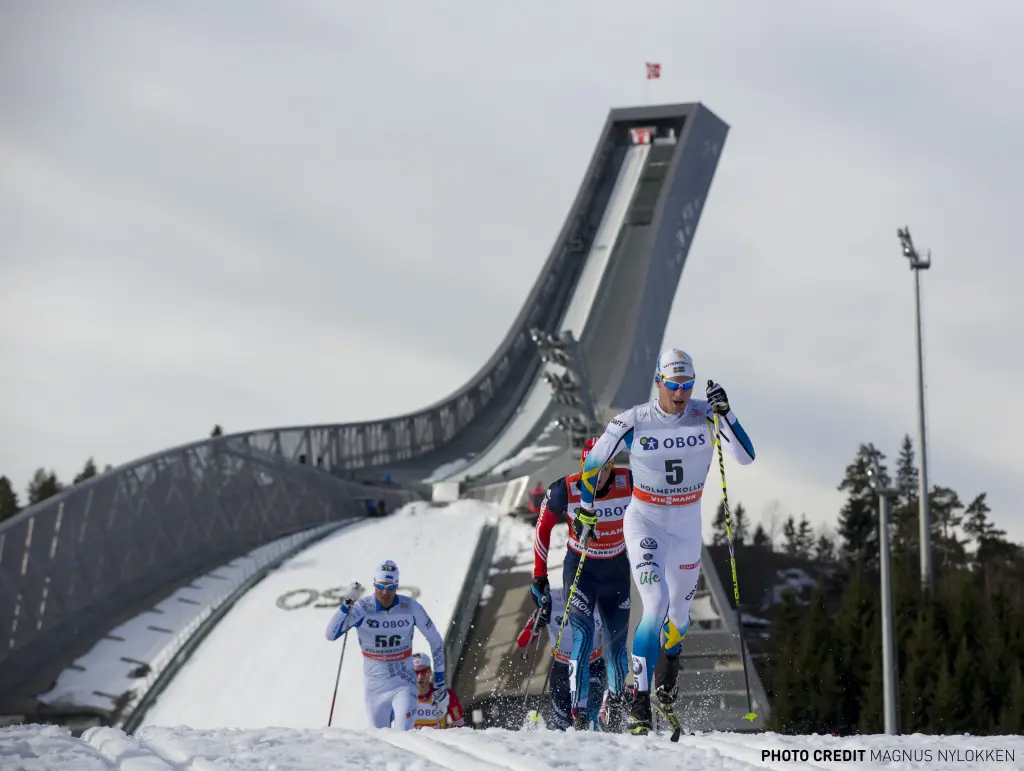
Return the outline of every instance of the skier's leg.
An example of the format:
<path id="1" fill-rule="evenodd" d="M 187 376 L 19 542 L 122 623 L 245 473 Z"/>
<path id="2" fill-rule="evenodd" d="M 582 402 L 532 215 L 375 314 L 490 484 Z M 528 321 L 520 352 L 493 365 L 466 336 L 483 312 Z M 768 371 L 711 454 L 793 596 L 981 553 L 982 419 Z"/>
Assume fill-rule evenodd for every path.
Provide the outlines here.
<path id="1" fill-rule="evenodd" d="M 624 520 L 624 533 L 632 576 L 642 603 L 642 616 L 633 634 L 632 667 L 634 678 L 634 689 L 627 730 L 634 735 L 646 735 L 653 729 L 650 695 L 651 680 L 660 655 L 660 634 L 667 614 L 669 601 L 667 588 L 663 579 L 668 557 L 666 546 L 668 539 L 664 528 L 650 519 L 640 504 L 634 499 L 627 508 Z"/>
<path id="2" fill-rule="evenodd" d="M 632 576 L 642 603 L 642 616 L 634 632 L 632 651 L 632 661 L 635 687 L 638 692 L 650 692 L 650 679 L 658 660 L 661 646 L 660 636 L 669 607 L 669 593 L 663 576 L 667 568 L 668 550 L 668 538 L 662 527 L 646 518 L 634 499 L 628 507 L 624 520 L 624 533 Z"/>
<path id="3" fill-rule="evenodd" d="M 392 692 L 389 705 L 394 712 L 394 727 L 400 730 L 406 731 L 414 728 L 415 721 L 414 712 L 417 700 L 416 692 L 413 687 L 404 683 L 401 687 Z"/>
<path id="4" fill-rule="evenodd" d="M 556 661 L 552 661 L 550 681 L 551 727 L 558 730 L 567 731 L 572 721 L 570 712 L 571 706 L 571 701 L 569 683 L 569 665 Z"/>
<path id="5" fill-rule="evenodd" d="M 569 613 L 565 633 L 572 633 L 572 646 L 569 665 L 569 680 L 572 709 L 585 708 L 587 704 L 589 683 L 589 672 L 588 661 L 593 648 L 595 631 L 593 613 L 593 602 L 595 587 L 593 577 L 585 565 L 569 603 Z M 563 582 L 567 599 L 574 579 L 580 558 L 572 552 L 568 552 L 563 568 Z"/>
<path id="6" fill-rule="evenodd" d="M 621 556 L 606 561 L 605 573 L 598 598 L 597 606 L 604 628 L 604 656 L 607 666 L 607 682 L 609 690 L 614 694 L 620 693 L 624 688 L 629 666 L 629 655 L 626 647 L 630 609 L 630 595 L 629 558 L 625 552 Z"/>
<path id="7" fill-rule="evenodd" d="M 670 543 L 669 563 L 665 568 L 664 578 L 669 591 L 669 603 L 663 641 L 666 651 L 672 654 L 678 654 L 681 642 L 689 626 L 689 610 L 699 581 L 702 546 L 701 519 L 698 511 L 681 513 L 678 520 L 673 523 L 673 531 Z"/>
<path id="8" fill-rule="evenodd" d="M 381 688 L 379 683 L 368 681 L 365 690 L 365 706 L 370 724 L 375 728 L 388 728 L 391 721 L 391 702 L 389 691 Z"/>
<path id="9" fill-rule="evenodd" d="M 602 730 L 599 718 L 603 697 L 607 684 L 607 671 L 603 661 L 600 658 L 589 664 L 590 675 L 589 680 L 589 693 L 587 709 L 587 715 L 588 721 L 594 730 Z"/>
<path id="10" fill-rule="evenodd" d="M 657 665 L 655 677 L 659 701 L 670 706 L 675 700 L 681 646 L 690 626 L 689 612 L 699 579 L 702 544 L 700 512 L 686 512 L 674 526 L 671 548 L 670 561 L 665 576 L 669 591 L 669 607 L 666 621 L 661 634 L 661 643 L 665 650 L 665 655 Z"/>

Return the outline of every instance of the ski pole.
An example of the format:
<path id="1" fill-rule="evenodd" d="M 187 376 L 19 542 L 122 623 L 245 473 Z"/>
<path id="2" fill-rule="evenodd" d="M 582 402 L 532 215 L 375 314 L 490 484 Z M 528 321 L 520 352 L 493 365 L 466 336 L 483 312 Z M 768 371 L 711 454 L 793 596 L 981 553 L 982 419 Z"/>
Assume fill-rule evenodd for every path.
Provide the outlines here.
<path id="1" fill-rule="evenodd" d="M 343 628 L 343 632 L 344 638 L 339 661 L 331 704 L 328 723 L 329 728 L 332 723 L 335 702 L 340 680 L 340 676 L 345 650 L 347 643 L 347 628 L 349 619 L 347 616 Z"/>
<path id="2" fill-rule="evenodd" d="M 530 629 L 531 637 L 535 632 L 537 636 L 534 646 L 534 650 L 530 669 L 524 690 L 523 712 L 524 716 L 522 723 L 524 726 L 530 714 L 527 709 L 529 696 L 529 688 L 534 675 L 541 645 L 541 640 L 542 636 L 537 630 L 536 623 L 539 616 L 540 608 L 534 614 Z M 525 650 L 522 658 L 526 657 Z"/>
<path id="3" fill-rule="evenodd" d="M 743 668 L 748 706 L 748 713 L 743 717 L 751 722 L 757 717 L 753 710 L 750 690 L 741 611 L 740 606 L 738 581 L 731 523 L 731 516 L 728 503 L 726 482 L 719 416 L 717 411 L 714 416 L 713 427 L 718 453 L 720 474 L 722 483 L 723 505 L 732 579 L 736 608 L 741 657 Z M 715 384 L 710 379 L 708 385 L 709 389 Z"/>
<path id="4" fill-rule="evenodd" d="M 571 603 L 589 548 L 589 535 L 583 546 L 583 551 L 572 583 L 569 590 L 566 606 L 560 624 L 559 633 L 556 639 L 553 656 L 557 654 L 557 652 L 560 648 L 560 642 L 566 621 L 569 615 Z M 552 667 L 549 666 L 542 688 L 542 695 L 548 685 Z"/>

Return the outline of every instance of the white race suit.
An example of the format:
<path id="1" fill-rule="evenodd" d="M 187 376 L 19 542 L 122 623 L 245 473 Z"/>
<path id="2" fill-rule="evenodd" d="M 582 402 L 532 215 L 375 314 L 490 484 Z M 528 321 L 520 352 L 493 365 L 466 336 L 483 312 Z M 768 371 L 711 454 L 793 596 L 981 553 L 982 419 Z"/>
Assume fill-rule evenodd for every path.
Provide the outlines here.
<path id="1" fill-rule="evenodd" d="M 614 417 L 586 459 L 581 482 L 581 507 L 592 510 L 594 487 L 601 467 L 624 448 L 628 448 L 634 485 L 633 496 L 625 514 L 623 528 L 633 578 L 643 602 L 642 617 L 634 633 L 632 656 L 635 682 L 640 691 L 650 691 L 650 675 L 658 662 L 664 629 L 664 648 L 675 655 L 689 626 L 689 608 L 698 584 L 702 544 L 701 497 L 714 455 L 714 415 L 706 400 L 691 399 L 682 413 L 672 415 L 662 410 L 656 398 L 650 402 L 629 409 Z M 721 433 L 739 464 L 747 465 L 754 461 L 754 447 L 731 410 L 719 422 Z"/>
<path id="2" fill-rule="evenodd" d="M 384 608 L 373 595 L 361 598 L 349 609 L 342 607 L 334 613 L 326 629 L 326 638 L 331 641 L 337 640 L 351 628 L 356 628 L 364 665 L 365 706 L 371 723 L 376 728 L 388 727 L 393 717 L 395 727 L 410 731 L 414 726 L 414 710 L 417 699 L 417 688 L 411 660 L 413 633 L 418 628 L 428 641 L 435 669 L 435 679 L 444 682 L 445 656 L 443 639 L 425 610 L 415 599 L 398 594 L 390 608 Z"/>

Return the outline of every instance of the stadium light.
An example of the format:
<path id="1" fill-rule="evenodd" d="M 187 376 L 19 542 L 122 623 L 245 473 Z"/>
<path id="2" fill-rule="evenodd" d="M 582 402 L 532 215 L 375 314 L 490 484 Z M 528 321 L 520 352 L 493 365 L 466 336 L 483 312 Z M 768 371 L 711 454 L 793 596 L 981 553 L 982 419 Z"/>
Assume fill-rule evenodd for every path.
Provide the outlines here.
<path id="1" fill-rule="evenodd" d="M 898 733 L 896 721 L 894 627 L 892 601 L 889 522 L 890 516 L 890 499 L 898 495 L 898 490 L 886 484 L 881 472 L 877 458 L 873 456 L 867 470 L 870 485 L 879 496 L 879 536 L 881 592 L 884 720 L 885 734 L 894 735 Z"/>
<path id="2" fill-rule="evenodd" d="M 920 271 L 929 269 L 931 262 L 931 254 L 929 249 L 927 257 L 922 259 L 915 248 L 908 227 L 897 230 L 903 256 L 907 258 L 915 278 L 916 345 L 918 385 L 918 447 L 920 459 L 919 476 L 919 525 L 921 581 L 927 591 L 933 587 L 933 575 L 931 545 L 930 506 L 928 491 L 927 456 L 925 414 L 925 400 L 923 380 L 923 361 L 920 298 Z"/>

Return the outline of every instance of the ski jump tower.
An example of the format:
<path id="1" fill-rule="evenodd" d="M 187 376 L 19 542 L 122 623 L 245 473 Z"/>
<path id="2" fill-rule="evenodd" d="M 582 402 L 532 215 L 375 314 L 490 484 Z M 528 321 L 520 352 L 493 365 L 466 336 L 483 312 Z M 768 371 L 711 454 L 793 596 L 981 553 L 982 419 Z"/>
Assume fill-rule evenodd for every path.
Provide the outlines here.
<path id="1" fill-rule="evenodd" d="M 530 477 L 552 478 L 578 468 L 578 446 L 615 412 L 649 398 L 654 367 L 678 285 L 726 139 L 728 126 L 700 103 L 611 110 L 603 127 L 576 197 L 542 269 L 504 340 L 472 379 L 448 397 L 416 412 L 378 421 L 264 429 L 216 437 L 154 453 L 72 487 L 0 524 L 0 713 L 33 715 L 33 695 L 123 619 L 196 576 L 276 539 L 367 513 L 367 502 L 383 501 L 390 511 L 415 498 L 471 496 L 503 502 L 511 510 L 523 500 Z M 712 616 L 699 622 L 722 631 L 715 642 L 687 652 L 717 662 L 737 657 L 736 630 L 728 629 L 728 603 L 710 559 L 704 558 L 704 586 L 694 605 Z M 494 688 L 501 661 L 475 657 L 469 644 L 459 672 L 460 688 L 482 714 L 492 694 L 520 690 L 521 681 Z M 709 712 L 712 727 L 724 727 L 736 689 L 733 675 L 710 677 L 686 674 L 681 681 L 688 693 L 724 706 Z M 514 640 L 513 617 L 487 618 L 487 610 L 513 601 L 523 619 L 529 612 L 522 582 L 510 578 L 506 588 L 486 606 L 473 632 Z M 756 673 L 752 673 L 760 713 L 768 708 Z"/>

